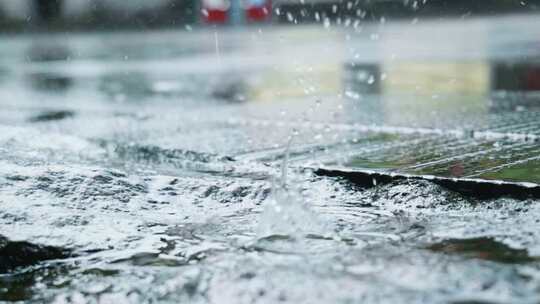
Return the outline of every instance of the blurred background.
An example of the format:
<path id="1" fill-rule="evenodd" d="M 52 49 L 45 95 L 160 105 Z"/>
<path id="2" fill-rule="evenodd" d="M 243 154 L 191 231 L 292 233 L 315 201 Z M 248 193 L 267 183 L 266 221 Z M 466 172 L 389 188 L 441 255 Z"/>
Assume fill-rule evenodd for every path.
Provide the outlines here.
<path id="1" fill-rule="evenodd" d="M 0 31 L 57 30 L 86 30 L 163 27 L 178 27 L 184 25 L 202 24 L 207 23 L 234 25 L 265 22 L 270 23 L 308 23 L 319 22 L 327 18 L 359 18 L 365 20 L 378 20 L 382 18 L 434 17 L 458 17 L 462 18 L 483 15 L 496 15 L 519 12 L 534 13 L 538 11 L 540 0 L 489 0 L 479 1 L 457 0 L 275 0 L 156 0 L 149 1 L 139 0 L 125 1 L 103 0 L 3 0 L 0 3 Z M 43 27 L 44 22 L 48 27 Z"/>
<path id="2" fill-rule="evenodd" d="M 448 134 L 476 134 L 481 137 L 514 137 L 530 139 L 539 138 L 538 116 L 540 112 L 540 0 L 184 0 L 125 1 L 105 0 L 0 0 L 0 102 L 3 107 L 0 117 L 4 123 L 22 125 L 53 121 L 54 128 L 87 139 L 135 142 L 222 155 L 272 150 L 283 145 L 290 128 L 253 131 L 242 125 L 232 134 L 221 134 L 229 118 L 284 124 L 299 120 L 351 128 L 363 126 L 357 134 L 383 131 L 402 133 L 406 130 Z M 531 151 L 516 155 L 512 141 L 506 153 L 469 161 L 466 168 L 459 163 L 430 166 L 433 162 L 417 158 L 416 144 L 408 152 L 391 150 L 382 161 L 380 152 L 372 158 L 358 159 L 354 148 L 351 157 L 336 156 L 325 162 L 336 163 L 343 157 L 345 165 L 364 168 L 388 168 L 455 177 L 485 175 L 484 171 L 510 160 L 517 162 L 536 156 L 536 143 Z M 208 133 L 194 133 L 187 137 L 176 129 L 178 122 L 195 117 L 203 120 Z M 327 146 L 348 140 L 333 136 L 320 136 L 312 125 L 304 144 Z M 446 150 L 434 141 L 435 151 L 427 153 L 429 159 L 463 153 L 464 149 Z M 512 173 L 512 179 L 522 181 L 540 181 L 536 166 L 524 173 Z M 97 122 L 104 118 L 102 130 L 89 129 L 87 119 Z M 156 124 L 150 131 L 142 127 L 141 117 Z M 128 127 L 115 125 L 130 116 Z M 57 127 L 56 122 L 78 124 L 74 126 Z M 473 139 L 471 149 L 483 148 Z M 187 122 L 185 128 L 192 130 L 195 125 Z M 246 137 L 236 141 L 237 132 Z M 164 118 L 175 113 L 170 122 Z"/>

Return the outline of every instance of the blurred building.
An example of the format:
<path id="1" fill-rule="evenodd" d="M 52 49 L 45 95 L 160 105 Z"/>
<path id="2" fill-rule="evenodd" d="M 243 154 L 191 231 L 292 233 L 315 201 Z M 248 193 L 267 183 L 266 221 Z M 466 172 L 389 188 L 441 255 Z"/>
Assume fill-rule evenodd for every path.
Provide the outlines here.
<path id="1" fill-rule="evenodd" d="M 141 28 L 163 26 L 176 26 L 182 24 L 204 23 L 245 24 L 268 21 L 288 23 L 323 22 L 327 19 L 347 19 L 378 20 L 382 17 L 469 16 L 492 14 L 523 12 L 536 12 L 540 7 L 540 0 L 484 0 L 480 1 L 462 0 L 0 0 L 0 31 L 12 28 L 17 29 L 33 28 L 38 30 L 55 28 L 66 29 L 115 29 L 125 27 L 137 27 Z M 47 27 L 42 27 L 43 22 L 47 22 Z"/>
<path id="2" fill-rule="evenodd" d="M 127 13 L 134 13 L 143 10 L 158 8 L 164 6 L 169 3 L 175 1 L 165 0 L 131 0 L 127 1 L 107 0 L 49 0 L 45 1 L 33 0 L 0 0 L 0 7 L 5 16 L 15 18 L 25 18 L 36 15 L 38 13 L 37 8 L 40 2 L 46 2 L 50 3 L 57 2 L 61 4 L 61 12 L 64 17 L 75 17 L 84 15 L 91 11 L 97 7 L 103 7 L 109 10 Z"/>
<path id="3" fill-rule="evenodd" d="M 45 21 L 56 26 L 63 26 L 88 28 L 103 27 L 113 24 L 120 27 L 137 25 L 144 26 L 173 25 L 193 22 L 196 17 L 195 10 L 196 0 L 131 0 L 127 1 L 109 0 L 0 0 L 0 26 L 17 25 L 29 25 Z"/>

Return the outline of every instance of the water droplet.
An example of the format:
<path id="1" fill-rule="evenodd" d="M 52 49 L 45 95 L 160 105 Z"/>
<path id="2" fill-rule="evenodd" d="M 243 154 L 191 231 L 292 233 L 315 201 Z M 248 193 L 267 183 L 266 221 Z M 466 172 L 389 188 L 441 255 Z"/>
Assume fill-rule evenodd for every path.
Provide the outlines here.
<path id="1" fill-rule="evenodd" d="M 325 18 L 323 24 L 325 28 L 329 28 L 331 25 L 330 19 L 329 18 Z"/>
<path id="2" fill-rule="evenodd" d="M 357 93 L 353 91 L 347 90 L 345 92 L 345 96 L 349 97 L 349 98 L 357 100 L 360 99 L 360 95 Z"/>
<path id="3" fill-rule="evenodd" d="M 295 21 L 294 20 L 294 16 L 289 12 L 287 12 L 286 16 L 288 21 L 291 22 Z"/>
<path id="4" fill-rule="evenodd" d="M 329 133 L 331 131 L 331 127 L 329 125 L 325 125 L 324 130 L 325 133 Z"/>

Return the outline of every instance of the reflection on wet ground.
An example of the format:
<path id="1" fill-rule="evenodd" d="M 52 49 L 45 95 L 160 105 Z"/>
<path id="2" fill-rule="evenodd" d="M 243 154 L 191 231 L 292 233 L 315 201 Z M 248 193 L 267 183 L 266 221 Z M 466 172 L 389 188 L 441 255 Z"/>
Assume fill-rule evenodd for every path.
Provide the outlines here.
<path id="1" fill-rule="evenodd" d="M 534 17 L 409 24 L 365 25 L 362 31 L 354 28 L 270 27 L 259 30 L 89 34 L 70 34 L 59 47 L 41 46 L 33 37 L 16 37 L 0 51 L 0 65 L 8 76 L 0 82 L 0 265 L 0 300 L 66 303 L 90 302 L 291 303 L 424 303 L 509 302 L 533 303 L 538 300 L 540 277 L 540 206 L 537 195 L 540 182 L 537 69 L 539 27 Z M 284 161 L 289 174 L 281 176 Z"/>
<path id="2" fill-rule="evenodd" d="M 153 98 L 157 96 L 168 98 L 199 98 L 204 97 L 218 100 L 236 102 L 245 100 L 246 89 L 243 77 L 217 74 L 218 75 L 210 75 L 206 74 L 200 75 L 177 75 L 165 77 L 150 78 L 145 73 L 139 72 L 130 72 L 128 73 L 115 73 L 103 75 L 99 82 L 100 82 L 98 90 L 104 93 L 115 101 L 120 102 L 130 101 L 135 102 Z"/>
<path id="3" fill-rule="evenodd" d="M 64 44 L 64 41 L 55 39 L 50 40 L 52 41 L 39 41 L 34 43 L 28 48 L 26 58 L 28 61 L 35 62 L 45 62 L 66 61 L 70 59 L 71 53 L 68 46 Z"/>
<path id="4" fill-rule="evenodd" d="M 28 75 L 28 82 L 33 89 L 47 91 L 53 93 L 61 93 L 67 90 L 71 87 L 73 80 L 69 77 L 58 75 L 51 74 L 47 73 L 37 73 Z"/>

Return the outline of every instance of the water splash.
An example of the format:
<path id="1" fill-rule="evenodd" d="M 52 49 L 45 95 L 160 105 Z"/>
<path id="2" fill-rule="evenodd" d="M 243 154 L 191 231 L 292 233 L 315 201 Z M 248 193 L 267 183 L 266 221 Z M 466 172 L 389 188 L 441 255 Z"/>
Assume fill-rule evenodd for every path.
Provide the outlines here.
<path id="1" fill-rule="evenodd" d="M 216 56 L 219 62 L 221 62 L 221 53 L 220 49 L 219 36 L 217 30 L 214 32 L 215 48 Z"/>
<path id="2" fill-rule="evenodd" d="M 272 185 L 272 195 L 264 209 L 259 224 L 258 238 L 261 238 L 274 235 L 279 235 L 291 237 L 296 239 L 301 238 L 307 235 L 325 235 L 329 230 L 326 223 L 321 220 L 306 201 L 302 192 L 302 181 L 303 175 L 295 172 L 297 174 L 289 174 L 288 169 L 291 144 L 295 137 L 300 133 L 294 128 L 285 148 L 283 160 L 281 167 L 281 175 L 279 179 L 274 179 Z"/>

